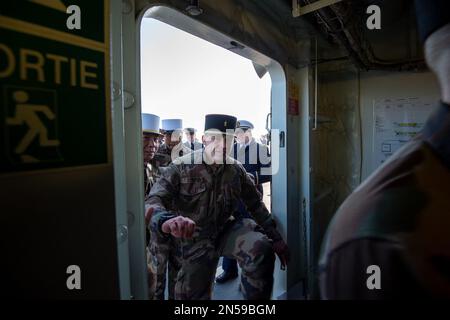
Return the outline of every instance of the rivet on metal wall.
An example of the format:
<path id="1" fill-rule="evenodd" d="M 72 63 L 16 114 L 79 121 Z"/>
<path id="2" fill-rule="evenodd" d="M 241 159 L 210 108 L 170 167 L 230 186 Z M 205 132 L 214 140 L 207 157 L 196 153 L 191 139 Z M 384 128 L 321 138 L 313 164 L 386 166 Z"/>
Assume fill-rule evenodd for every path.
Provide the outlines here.
<path id="1" fill-rule="evenodd" d="M 130 1 L 128 0 L 123 0 L 122 3 L 122 13 L 125 14 L 130 14 L 132 11 L 133 7 Z"/>
<path id="2" fill-rule="evenodd" d="M 113 82 L 112 92 L 112 96 L 113 100 L 116 100 L 121 97 L 122 91 L 119 85 L 115 82 Z"/>
<path id="3" fill-rule="evenodd" d="M 127 109 L 131 108 L 134 104 L 135 103 L 135 99 L 133 95 L 130 93 L 126 91 L 123 91 L 124 101 L 124 108 Z"/>

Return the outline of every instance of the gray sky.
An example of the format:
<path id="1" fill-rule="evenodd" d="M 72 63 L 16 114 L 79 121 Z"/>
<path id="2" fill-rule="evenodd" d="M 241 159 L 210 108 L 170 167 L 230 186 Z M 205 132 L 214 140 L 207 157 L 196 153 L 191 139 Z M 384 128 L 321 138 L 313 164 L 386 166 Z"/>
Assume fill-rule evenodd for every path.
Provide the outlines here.
<path id="1" fill-rule="evenodd" d="M 250 60 L 168 25 L 153 19 L 145 18 L 142 23 L 141 42 L 141 70 L 142 112 L 156 114 L 162 118 L 182 118 L 184 127 L 196 127 L 200 134 L 204 128 L 204 115 L 210 113 L 221 113 L 233 115 L 240 119 L 250 120 L 255 126 L 255 136 L 266 133 L 264 128 L 266 116 L 270 109 L 270 96 L 271 80 L 268 72 L 261 80 L 257 75 Z"/>

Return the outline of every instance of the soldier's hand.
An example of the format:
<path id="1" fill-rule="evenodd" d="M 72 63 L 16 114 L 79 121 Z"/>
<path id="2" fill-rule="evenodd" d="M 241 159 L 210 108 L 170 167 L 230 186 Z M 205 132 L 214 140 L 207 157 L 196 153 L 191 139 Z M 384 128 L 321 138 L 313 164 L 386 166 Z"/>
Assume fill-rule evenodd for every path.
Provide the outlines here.
<path id="1" fill-rule="evenodd" d="M 154 208 L 152 207 L 150 207 L 146 210 L 145 215 L 145 221 L 147 227 L 149 224 L 154 211 Z"/>
<path id="2" fill-rule="evenodd" d="M 284 270 L 289 261 L 290 257 L 290 254 L 289 249 L 287 245 L 284 241 L 285 240 L 278 240 L 273 243 L 273 248 L 275 252 L 279 258 L 281 263 L 281 269 Z"/>
<path id="3" fill-rule="evenodd" d="M 177 216 L 166 221 L 162 224 L 161 228 L 164 233 L 169 233 L 175 237 L 180 238 L 188 238 L 186 239 L 192 238 L 196 225 L 194 221 L 188 218 L 180 216 Z"/>

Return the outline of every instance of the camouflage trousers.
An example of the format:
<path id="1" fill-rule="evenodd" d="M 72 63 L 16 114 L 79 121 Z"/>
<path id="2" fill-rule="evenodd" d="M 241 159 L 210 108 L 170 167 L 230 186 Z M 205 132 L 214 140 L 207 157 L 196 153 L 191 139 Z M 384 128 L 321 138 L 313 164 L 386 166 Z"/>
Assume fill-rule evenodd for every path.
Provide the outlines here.
<path id="1" fill-rule="evenodd" d="M 150 251 L 149 246 L 146 247 L 147 275 L 148 296 L 148 300 L 153 300 L 155 296 L 156 282 L 156 271 L 152 263 L 151 255 Z"/>
<path id="2" fill-rule="evenodd" d="M 182 243 L 182 253 L 183 257 L 181 269 L 178 274 L 175 290 L 175 300 L 202 300 L 211 299 L 215 275 L 219 258 L 223 256 L 236 259 L 242 270 L 241 278 L 244 297 L 249 300 L 270 299 L 273 285 L 273 276 L 275 256 L 272 247 L 272 243 L 261 231 L 260 227 L 251 219 L 240 219 L 229 224 L 215 241 L 208 239 L 198 240 Z"/>
<path id="3" fill-rule="evenodd" d="M 155 300 L 165 300 L 166 274 L 168 274 L 168 296 L 169 300 L 173 300 L 175 296 L 174 291 L 177 275 L 181 267 L 181 259 L 180 246 L 175 243 L 175 239 L 171 238 L 163 238 L 158 234 L 150 231 L 150 239 L 149 244 L 147 247 L 147 263 L 149 275 L 149 291 L 150 299 Z"/>

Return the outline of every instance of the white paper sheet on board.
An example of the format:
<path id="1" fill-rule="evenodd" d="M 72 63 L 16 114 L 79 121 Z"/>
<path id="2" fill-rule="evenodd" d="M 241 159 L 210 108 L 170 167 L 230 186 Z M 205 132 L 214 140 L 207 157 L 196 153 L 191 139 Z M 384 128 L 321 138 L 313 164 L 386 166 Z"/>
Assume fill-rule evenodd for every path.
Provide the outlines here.
<path id="1" fill-rule="evenodd" d="M 411 97 L 409 98 L 402 98 L 375 100 L 373 106 L 374 128 L 373 149 L 374 165 L 376 169 L 383 163 L 394 153 L 406 143 L 412 139 L 417 133 L 421 131 L 427 119 L 436 105 L 430 99 Z"/>

